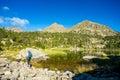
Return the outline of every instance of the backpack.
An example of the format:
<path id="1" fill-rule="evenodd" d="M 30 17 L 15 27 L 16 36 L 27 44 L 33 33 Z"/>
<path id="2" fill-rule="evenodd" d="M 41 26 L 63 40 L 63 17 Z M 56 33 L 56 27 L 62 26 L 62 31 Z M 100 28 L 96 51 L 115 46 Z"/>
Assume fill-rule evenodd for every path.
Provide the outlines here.
<path id="1" fill-rule="evenodd" d="M 28 57 L 31 58 L 32 57 L 32 53 L 30 52 L 28 52 Z"/>

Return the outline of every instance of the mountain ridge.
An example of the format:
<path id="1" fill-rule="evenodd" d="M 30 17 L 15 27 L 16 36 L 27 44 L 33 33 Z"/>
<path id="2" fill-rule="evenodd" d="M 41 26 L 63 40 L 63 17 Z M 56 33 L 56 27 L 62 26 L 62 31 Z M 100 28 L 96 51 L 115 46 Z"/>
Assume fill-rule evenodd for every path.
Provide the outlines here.
<path id="1" fill-rule="evenodd" d="M 73 32 L 84 34 L 94 35 L 109 36 L 115 35 L 117 32 L 113 30 L 108 26 L 94 22 L 87 20 L 85 20 L 83 21 L 79 23 L 78 23 L 70 28 L 67 28 L 61 24 L 59 24 L 55 22 L 47 27 L 43 30 L 40 31 L 45 32 L 49 32 L 53 33 L 60 32 L 60 33 Z M 23 32 L 23 30 L 18 27 L 13 26 L 11 27 L 6 27 L 5 29 L 10 31 L 19 32 Z"/>
<path id="2" fill-rule="evenodd" d="M 52 24 L 42 31 L 49 32 L 53 32 L 51 33 L 58 32 L 76 32 L 85 34 L 89 34 L 93 35 L 96 34 L 104 36 L 114 35 L 116 32 L 114 31 L 109 27 L 105 25 L 104 25 L 94 22 L 87 20 L 85 20 L 81 22 L 68 29 L 69 28 L 65 28 L 63 25 L 55 23 Z"/>

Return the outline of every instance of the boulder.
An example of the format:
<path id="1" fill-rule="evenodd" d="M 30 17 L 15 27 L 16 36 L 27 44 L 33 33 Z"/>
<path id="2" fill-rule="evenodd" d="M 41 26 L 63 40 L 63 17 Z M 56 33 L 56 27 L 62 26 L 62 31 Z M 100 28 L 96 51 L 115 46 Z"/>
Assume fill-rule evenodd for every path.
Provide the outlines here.
<path id="1" fill-rule="evenodd" d="M 1 79 L 2 80 L 11 80 L 12 76 L 11 78 L 12 74 L 6 74 L 8 75 L 3 75 Z"/>
<path id="2" fill-rule="evenodd" d="M 87 61 L 88 61 L 94 58 L 98 58 L 99 57 L 88 55 L 84 56 L 83 55 L 83 59 Z"/>
<path id="3" fill-rule="evenodd" d="M 10 62 L 11 61 L 6 58 L 0 58 L 0 63 L 3 64 L 9 64 Z"/>
<path id="4" fill-rule="evenodd" d="M 31 48 L 27 48 L 22 50 L 21 50 L 17 56 L 16 57 L 17 59 L 24 58 L 24 60 L 27 56 L 28 51 L 30 51 L 32 54 L 32 59 L 36 59 L 45 60 L 49 57 L 47 56 L 43 53 L 40 51 L 36 49 Z"/>
<path id="5" fill-rule="evenodd" d="M 4 74 L 6 75 L 10 75 L 12 73 L 9 71 L 5 71 Z"/>
<path id="6" fill-rule="evenodd" d="M 72 72 L 70 71 L 65 71 L 65 74 L 70 78 L 72 78 L 74 76 Z"/>
<path id="7" fill-rule="evenodd" d="M 20 72 L 18 70 L 14 70 L 12 73 L 12 78 L 15 78 L 15 80 L 20 76 Z"/>
<path id="8" fill-rule="evenodd" d="M 0 67 L 5 67 L 7 65 L 3 63 L 1 65 L 0 63 Z"/>
<path id="9" fill-rule="evenodd" d="M 18 65 L 16 61 L 14 61 L 10 63 L 12 64 L 9 65 L 9 69 L 12 71 L 13 71 L 17 69 L 18 71 L 19 66 L 20 68 L 19 63 Z"/>

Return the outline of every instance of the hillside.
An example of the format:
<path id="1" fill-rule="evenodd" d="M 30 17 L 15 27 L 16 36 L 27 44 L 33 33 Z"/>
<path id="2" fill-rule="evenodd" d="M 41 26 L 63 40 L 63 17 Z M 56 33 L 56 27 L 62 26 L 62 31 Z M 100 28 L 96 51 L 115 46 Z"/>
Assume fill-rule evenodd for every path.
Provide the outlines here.
<path id="1" fill-rule="evenodd" d="M 39 31 L 37 32 L 14 32 L 8 31 L 4 29 L 1 29 L 0 27 L 0 50 L 9 49 L 14 49 L 19 48 L 21 49 L 27 47 L 31 47 L 44 48 L 42 49 L 49 48 L 56 48 L 54 47 L 61 48 L 76 48 L 76 47 L 84 49 L 95 49 L 112 48 L 119 48 L 120 39 L 120 35 L 119 33 L 113 36 L 108 36 L 94 35 L 79 33 L 75 32 L 59 33 L 55 32 L 57 33 L 40 32 Z"/>

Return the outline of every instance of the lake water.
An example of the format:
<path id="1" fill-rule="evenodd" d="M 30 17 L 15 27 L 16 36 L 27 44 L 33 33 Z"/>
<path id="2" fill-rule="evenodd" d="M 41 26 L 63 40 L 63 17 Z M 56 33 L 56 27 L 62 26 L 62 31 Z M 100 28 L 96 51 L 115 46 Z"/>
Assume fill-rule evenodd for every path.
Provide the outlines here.
<path id="1" fill-rule="evenodd" d="M 59 55 L 55 56 L 57 55 L 49 56 L 51 57 L 47 60 L 45 61 L 41 61 L 37 62 L 41 65 L 40 66 L 51 69 L 56 70 L 54 69 L 64 70 L 68 69 L 73 71 L 77 70 L 75 71 L 81 72 L 88 71 L 93 69 L 102 67 L 105 68 L 112 68 L 108 66 L 111 66 L 113 63 L 114 65 L 113 67 L 117 66 L 117 68 L 120 63 L 120 51 L 109 50 L 105 51 L 106 50 L 102 51 L 104 50 L 86 50 L 84 51 L 75 52 L 73 51 L 74 52 L 69 51 L 65 51 L 67 52 L 67 55 Z M 95 58 L 91 59 L 93 58 L 86 60 L 82 58 L 85 56 L 95 56 Z M 117 61 L 116 63 L 114 62 Z"/>

